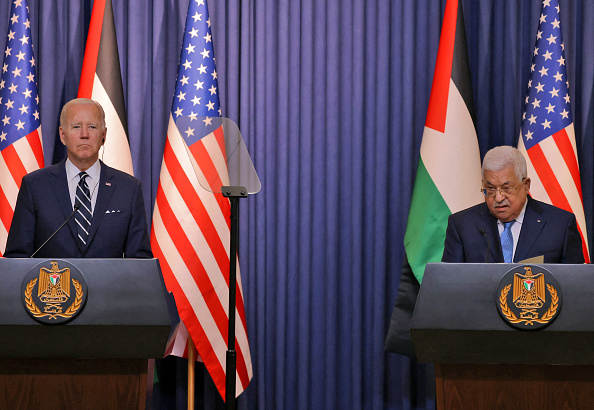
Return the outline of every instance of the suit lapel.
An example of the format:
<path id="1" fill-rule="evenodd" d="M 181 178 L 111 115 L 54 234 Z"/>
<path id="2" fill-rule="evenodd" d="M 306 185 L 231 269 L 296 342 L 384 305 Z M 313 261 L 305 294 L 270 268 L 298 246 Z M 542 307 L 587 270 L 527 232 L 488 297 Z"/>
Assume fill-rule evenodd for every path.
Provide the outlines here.
<path id="1" fill-rule="evenodd" d="M 53 175 L 53 177 L 51 181 L 52 189 L 55 195 L 56 200 L 65 220 L 73 213 L 73 207 L 71 202 L 65 166 L 65 160 L 64 160 L 54 166 L 51 171 Z M 76 223 L 73 218 L 67 223 L 74 240 L 77 241 L 77 232 Z"/>
<path id="2" fill-rule="evenodd" d="M 113 175 L 109 167 L 102 163 L 101 164 L 101 170 L 99 183 L 96 203 L 93 213 L 93 217 L 88 239 L 88 244 L 83 250 L 83 256 L 92 242 L 98 228 L 99 227 L 107 209 L 110 200 L 115 188 L 112 183 L 112 179 Z"/>
<path id="3" fill-rule="evenodd" d="M 501 263 L 504 261 L 497 224 L 497 219 L 491 215 L 486 204 L 483 206 L 479 212 L 479 217 L 476 226 L 479 233 L 483 231 L 486 233 L 487 237 L 485 240 L 485 247 L 489 249 L 489 262 Z"/>
<path id="4" fill-rule="evenodd" d="M 527 258 L 530 256 L 539 256 L 537 255 L 530 255 L 529 252 L 539 236 L 547 221 L 542 217 L 542 210 L 539 205 L 529 197 L 527 199 L 528 203 L 526 209 L 515 254 L 514 261 L 519 261 Z"/>

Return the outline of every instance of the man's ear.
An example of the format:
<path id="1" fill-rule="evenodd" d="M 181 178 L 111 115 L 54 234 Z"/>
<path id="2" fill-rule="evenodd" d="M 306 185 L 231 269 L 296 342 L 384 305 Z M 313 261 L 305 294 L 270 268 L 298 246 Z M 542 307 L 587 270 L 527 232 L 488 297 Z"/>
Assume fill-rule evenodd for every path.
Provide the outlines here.
<path id="1" fill-rule="evenodd" d="M 62 128 L 62 126 L 60 126 L 59 129 L 59 133 L 60 139 L 63 145 L 66 145 L 64 138 L 64 132 Z"/>

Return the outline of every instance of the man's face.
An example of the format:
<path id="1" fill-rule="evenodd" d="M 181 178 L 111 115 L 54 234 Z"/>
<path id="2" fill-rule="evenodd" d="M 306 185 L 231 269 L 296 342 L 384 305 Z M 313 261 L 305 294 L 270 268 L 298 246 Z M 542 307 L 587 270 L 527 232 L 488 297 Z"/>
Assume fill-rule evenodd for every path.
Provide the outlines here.
<path id="1" fill-rule="evenodd" d="M 68 107 L 66 123 L 60 126 L 59 131 L 61 141 L 67 148 L 69 160 L 81 170 L 85 170 L 95 163 L 98 158 L 98 152 L 104 142 L 106 131 L 101 120 L 101 112 L 99 108 L 93 104 L 81 103 Z"/>
<path id="2" fill-rule="evenodd" d="M 485 200 L 492 215 L 502 222 L 508 222 L 518 217 L 522 210 L 526 201 L 530 186 L 530 181 L 529 177 L 520 182 L 513 167 L 510 167 L 499 171 L 484 171 L 483 188 L 491 188 L 518 187 L 512 193 L 505 195 L 498 189 L 494 197 L 485 197 Z"/>

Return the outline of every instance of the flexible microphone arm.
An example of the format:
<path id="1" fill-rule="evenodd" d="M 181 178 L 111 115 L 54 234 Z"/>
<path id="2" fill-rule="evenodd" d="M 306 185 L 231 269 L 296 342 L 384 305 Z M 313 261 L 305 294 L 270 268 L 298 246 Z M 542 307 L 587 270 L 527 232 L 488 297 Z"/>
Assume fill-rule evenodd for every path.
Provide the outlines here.
<path id="1" fill-rule="evenodd" d="M 484 228 L 480 228 L 482 229 L 479 229 L 480 234 L 486 238 L 487 242 L 487 250 L 486 254 L 485 263 L 488 263 L 488 257 L 490 252 L 490 248 L 491 242 L 490 244 L 490 239 L 487 234 Z"/>
<path id="2" fill-rule="evenodd" d="M 57 230 L 53 232 L 47 240 L 29 257 L 32 258 L 51 240 L 65 225 L 66 225 L 80 207 L 80 205 L 75 203 L 73 211 L 70 215 L 60 226 Z"/>

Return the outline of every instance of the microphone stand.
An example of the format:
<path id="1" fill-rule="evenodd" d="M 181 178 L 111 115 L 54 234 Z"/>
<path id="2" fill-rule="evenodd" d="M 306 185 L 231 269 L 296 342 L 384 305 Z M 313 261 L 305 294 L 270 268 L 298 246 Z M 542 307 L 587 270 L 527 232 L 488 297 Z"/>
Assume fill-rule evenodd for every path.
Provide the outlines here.
<path id="1" fill-rule="evenodd" d="M 55 230 L 45 242 L 38 248 L 33 253 L 29 258 L 33 258 L 50 240 L 67 224 L 74 215 L 79 208 L 80 208 L 80 204 L 75 204 L 72 212 L 68 218 L 59 226 L 57 230 Z"/>

